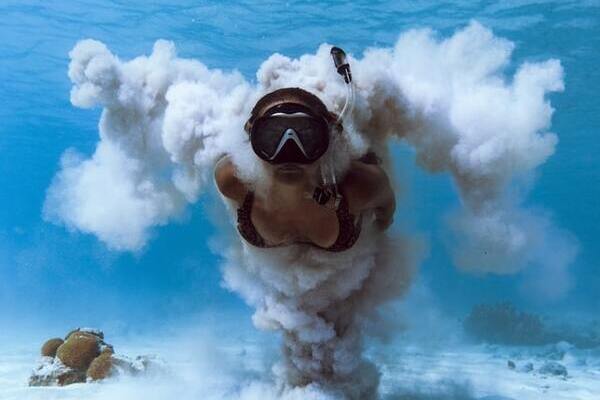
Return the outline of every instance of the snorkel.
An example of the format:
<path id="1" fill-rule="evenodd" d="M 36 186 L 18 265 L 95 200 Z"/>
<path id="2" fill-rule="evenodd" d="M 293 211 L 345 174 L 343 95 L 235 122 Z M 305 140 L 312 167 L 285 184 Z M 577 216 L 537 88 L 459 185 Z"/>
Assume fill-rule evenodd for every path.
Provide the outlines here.
<path id="1" fill-rule="evenodd" d="M 336 70 L 343 78 L 346 85 L 346 97 L 344 105 L 335 123 L 341 126 L 342 122 L 351 115 L 354 104 L 354 87 L 350 67 L 345 53 L 341 48 L 334 46 L 330 51 Z M 319 205 L 326 205 L 333 196 L 334 200 L 332 207 L 337 209 L 342 197 L 337 188 L 337 183 L 335 171 L 333 164 L 334 153 L 332 148 L 328 162 L 324 162 L 321 167 L 321 175 L 323 184 L 315 189 L 312 197 Z"/>

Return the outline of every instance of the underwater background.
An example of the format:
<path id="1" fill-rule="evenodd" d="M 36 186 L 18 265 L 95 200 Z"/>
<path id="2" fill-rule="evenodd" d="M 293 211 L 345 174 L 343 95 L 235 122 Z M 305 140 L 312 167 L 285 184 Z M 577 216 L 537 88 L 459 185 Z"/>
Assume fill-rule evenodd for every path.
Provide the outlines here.
<path id="1" fill-rule="evenodd" d="M 415 28 L 431 28 L 443 39 L 475 20 L 516 45 L 505 75 L 511 76 L 521 63 L 559 58 L 564 70 L 565 90 L 548 96 L 555 110 L 550 130 L 560 138 L 554 155 L 537 170 L 524 204 L 549 216 L 575 249 L 560 296 L 543 296 L 530 289 L 532 279 L 544 279 L 526 268 L 512 275 L 468 274 L 453 266 L 445 215 L 459 206 L 456 191 L 448 174 L 427 174 L 415 166 L 415 155 L 404 143 L 394 143 L 392 151 L 398 184 L 403 187 L 395 223 L 422 235 L 428 250 L 401 316 L 424 326 L 422 334 L 440 328 L 434 336 L 451 336 L 446 321 L 463 321 L 475 305 L 510 302 L 518 309 L 579 326 L 591 326 L 600 306 L 600 245 L 600 183 L 600 94 L 600 1 L 420 1 L 288 2 L 144 1 L 5 1 L 0 2 L 0 275 L 0 338 L 10 343 L 32 339 L 38 341 L 76 326 L 96 326 L 117 336 L 165 334 L 183 327 L 234 323 L 253 333 L 250 320 L 251 311 L 238 296 L 221 287 L 221 256 L 211 241 L 217 230 L 220 201 L 213 188 L 173 223 L 152 230 L 152 238 L 143 249 L 132 253 L 112 251 L 94 237 L 46 221 L 42 215 L 47 190 L 59 168 L 60 156 L 71 147 L 86 155 L 92 154 L 97 143 L 100 109 L 75 109 L 69 101 L 71 83 L 67 75 L 70 51 L 80 39 L 91 38 L 101 41 L 123 60 L 150 53 L 156 39 L 173 40 L 179 57 L 198 59 L 211 68 L 237 70 L 252 83 L 259 65 L 274 52 L 293 57 L 315 52 L 320 43 L 336 44 L 357 57 L 370 47 L 392 47 L 402 32 Z M 221 335 L 234 337 L 231 329 L 223 329 Z"/>

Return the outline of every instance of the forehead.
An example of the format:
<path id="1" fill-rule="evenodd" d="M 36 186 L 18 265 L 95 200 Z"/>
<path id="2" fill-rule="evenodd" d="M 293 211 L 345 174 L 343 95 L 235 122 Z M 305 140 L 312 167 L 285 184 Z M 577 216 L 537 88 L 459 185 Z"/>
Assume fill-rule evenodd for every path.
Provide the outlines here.
<path id="1" fill-rule="evenodd" d="M 317 118 L 320 116 L 318 112 L 304 104 L 293 102 L 285 102 L 281 103 L 272 104 L 260 110 L 260 112 L 256 116 L 257 118 L 275 116 L 300 116 Z"/>
<path id="2" fill-rule="evenodd" d="M 327 117 L 328 109 L 320 99 L 316 95 L 299 88 L 283 88 L 267 94 L 259 99 L 252 111 L 252 117 L 257 118 L 269 112 L 274 109 L 278 109 L 284 112 L 289 113 L 288 109 L 295 109 L 291 112 L 301 111 L 310 115 Z"/>

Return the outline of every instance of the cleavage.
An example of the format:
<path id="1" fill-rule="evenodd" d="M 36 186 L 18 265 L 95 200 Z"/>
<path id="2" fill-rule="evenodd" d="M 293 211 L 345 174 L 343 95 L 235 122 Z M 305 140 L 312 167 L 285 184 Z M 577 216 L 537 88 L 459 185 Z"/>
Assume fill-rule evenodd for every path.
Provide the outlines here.
<path id="1" fill-rule="evenodd" d="M 290 244 L 294 242 L 309 242 L 320 247 L 329 247 L 336 241 L 339 233 L 339 223 L 335 212 L 318 205 L 311 200 L 301 203 L 297 208 L 289 210 L 280 209 L 266 210 L 262 207 L 259 200 L 255 198 L 250 211 L 250 218 L 256 230 L 269 245 L 277 245 Z"/>

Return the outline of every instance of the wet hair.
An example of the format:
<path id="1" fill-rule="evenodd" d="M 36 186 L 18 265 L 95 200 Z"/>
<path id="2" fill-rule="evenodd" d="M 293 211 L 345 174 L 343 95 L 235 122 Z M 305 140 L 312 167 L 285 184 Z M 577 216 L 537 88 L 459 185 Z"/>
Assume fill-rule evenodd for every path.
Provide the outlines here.
<path id="1" fill-rule="evenodd" d="M 296 104 L 309 110 L 311 114 L 318 117 L 323 117 L 328 123 L 333 123 L 337 120 L 337 116 L 329 111 L 323 102 L 315 95 L 303 89 L 295 87 L 289 87 L 276 90 L 265 95 L 257 101 L 245 126 L 246 131 L 249 132 L 252 125 L 257 119 L 265 114 L 269 110 L 278 105 L 285 104 Z"/>

